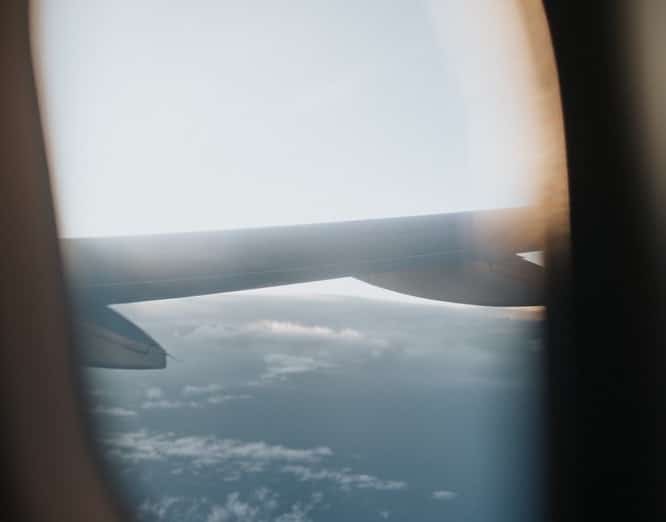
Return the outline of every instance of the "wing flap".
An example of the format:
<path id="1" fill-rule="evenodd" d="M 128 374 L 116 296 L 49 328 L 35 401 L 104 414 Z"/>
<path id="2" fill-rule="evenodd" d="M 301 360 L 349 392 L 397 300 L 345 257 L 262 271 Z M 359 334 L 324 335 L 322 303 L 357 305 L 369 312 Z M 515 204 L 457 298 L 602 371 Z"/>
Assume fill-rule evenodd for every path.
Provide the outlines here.
<path id="1" fill-rule="evenodd" d="M 140 328 L 117 312 L 107 307 L 79 307 L 76 311 L 75 317 L 77 322 L 76 335 L 77 353 L 81 364 L 91 367 L 121 369 L 162 369 L 166 367 L 166 352 L 160 345 Z"/>

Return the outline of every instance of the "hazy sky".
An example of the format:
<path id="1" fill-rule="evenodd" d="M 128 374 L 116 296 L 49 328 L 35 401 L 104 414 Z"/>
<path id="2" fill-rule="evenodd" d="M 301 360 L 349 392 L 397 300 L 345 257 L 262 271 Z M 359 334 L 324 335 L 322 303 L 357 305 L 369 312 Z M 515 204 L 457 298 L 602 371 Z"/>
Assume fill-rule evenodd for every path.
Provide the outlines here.
<path id="1" fill-rule="evenodd" d="M 320 1 L 206 1 L 192 2 L 69 0 L 35 1 L 34 31 L 42 88 L 42 101 L 47 123 L 51 167 L 57 191 L 63 235 L 100 235 L 229 228 L 419 214 L 524 204 L 531 198 L 524 181 L 532 176 L 534 119 L 522 95 L 530 83 L 525 31 L 512 3 L 487 0 L 449 2 L 387 1 L 340 2 Z"/>

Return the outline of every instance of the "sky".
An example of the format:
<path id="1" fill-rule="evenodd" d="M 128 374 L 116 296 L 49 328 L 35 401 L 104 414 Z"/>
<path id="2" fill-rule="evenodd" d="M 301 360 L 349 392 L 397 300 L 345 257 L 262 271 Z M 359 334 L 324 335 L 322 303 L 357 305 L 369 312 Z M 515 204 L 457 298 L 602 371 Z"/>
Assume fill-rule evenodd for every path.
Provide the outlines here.
<path id="1" fill-rule="evenodd" d="M 399 216 L 525 205 L 535 201 L 534 186 L 542 160 L 544 133 L 541 125 L 542 101 L 533 92 L 539 83 L 528 42 L 529 31 L 515 3 L 486 0 L 454 1 L 234 1 L 162 2 L 158 1 L 40 0 L 33 2 L 33 38 L 42 110 L 46 124 L 49 161 L 56 193 L 62 236 L 118 235 L 248 227 Z"/>

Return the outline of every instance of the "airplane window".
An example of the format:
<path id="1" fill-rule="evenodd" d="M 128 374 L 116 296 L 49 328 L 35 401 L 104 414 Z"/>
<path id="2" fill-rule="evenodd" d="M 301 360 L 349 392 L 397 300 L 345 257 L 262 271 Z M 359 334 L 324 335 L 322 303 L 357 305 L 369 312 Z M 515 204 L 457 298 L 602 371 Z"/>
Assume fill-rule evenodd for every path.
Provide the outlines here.
<path id="1" fill-rule="evenodd" d="M 544 234 L 566 207 L 565 167 L 558 87 L 546 21 L 539 1 L 307 2 L 122 2 L 39 0 L 32 3 L 33 48 L 63 252 L 74 315 L 89 421 L 110 482 L 137 520 L 245 521 L 412 520 L 538 520 L 541 513 L 540 420 L 543 308 Z"/>

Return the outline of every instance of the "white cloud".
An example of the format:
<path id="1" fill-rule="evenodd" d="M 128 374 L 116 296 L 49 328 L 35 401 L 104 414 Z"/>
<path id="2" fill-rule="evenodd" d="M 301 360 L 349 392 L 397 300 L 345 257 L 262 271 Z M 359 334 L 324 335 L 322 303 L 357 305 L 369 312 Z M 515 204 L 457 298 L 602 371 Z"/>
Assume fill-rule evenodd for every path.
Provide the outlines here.
<path id="1" fill-rule="evenodd" d="M 404 481 L 384 480 L 372 475 L 352 473 L 350 469 L 336 470 L 321 469 L 315 470 L 302 465 L 285 465 L 281 471 L 294 475 L 301 481 L 331 481 L 335 483 L 343 490 L 348 491 L 352 489 L 371 489 L 383 491 L 398 490 L 404 489 L 408 486 Z"/>
<path id="2" fill-rule="evenodd" d="M 254 397 L 248 394 L 228 395 L 221 394 L 219 395 L 214 395 L 210 396 L 205 400 L 209 404 L 219 404 L 230 401 L 237 400 L 246 400 L 251 399 Z"/>
<path id="3" fill-rule="evenodd" d="M 292 504 L 290 511 L 279 516 L 275 520 L 275 522 L 311 522 L 312 519 L 309 516 L 309 512 L 313 509 L 314 505 L 308 504 L 304 505 L 300 503 Z"/>
<path id="4" fill-rule="evenodd" d="M 150 387 L 145 392 L 147 399 L 152 400 L 160 399 L 164 396 L 162 389 L 158 387 Z"/>
<path id="5" fill-rule="evenodd" d="M 433 491 L 432 496 L 433 499 L 443 501 L 447 501 L 455 499 L 459 495 L 455 492 L 447 490 L 436 490 L 438 491 Z"/>
<path id="6" fill-rule="evenodd" d="M 366 338 L 362 333 L 356 330 L 347 328 L 337 330 L 326 326 L 316 325 L 307 325 L 295 322 L 271 320 L 261 320 L 249 323 L 242 329 L 246 332 L 275 335 L 281 335 L 291 337 L 301 337 L 327 339 L 350 341 L 357 341 Z"/>
<path id="7" fill-rule="evenodd" d="M 154 400 L 144 401 L 141 405 L 141 409 L 171 409 L 188 407 L 193 408 L 201 408 L 201 403 L 194 401 L 180 401 L 178 400 L 174 401 L 163 399 L 158 400 Z"/>
<path id="8" fill-rule="evenodd" d="M 176 496 L 165 496 L 155 500 L 148 498 L 144 499 L 138 507 L 136 511 L 137 519 L 150 521 L 159 520 L 205 520 L 209 513 L 211 503 L 208 498 L 204 497 L 197 498 Z"/>
<path id="9" fill-rule="evenodd" d="M 311 341 L 315 340 L 342 343 L 363 343 L 375 346 L 385 346 L 389 343 L 385 340 L 369 336 L 358 330 L 350 328 L 334 328 L 329 326 L 313 324 L 305 324 L 299 322 L 264 319 L 249 322 L 239 326 L 233 326 L 226 324 L 212 323 L 194 326 L 181 333 L 182 336 L 191 336 L 206 340 L 218 340 L 244 337 L 267 338 L 271 339 L 282 338 L 294 341 L 300 340 Z"/>
<path id="10" fill-rule="evenodd" d="M 226 522 L 230 521 L 247 522 L 252 522 L 257 521 L 260 514 L 260 506 L 253 505 L 240 500 L 240 495 L 237 491 L 228 495 L 225 504 L 222 506 L 217 505 L 213 507 L 207 519 L 207 522 Z"/>
<path id="11" fill-rule="evenodd" d="M 306 503 L 298 502 L 292 505 L 290 511 L 284 513 L 276 518 L 274 522 L 310 522 L 309 514 L 317 505 L 323 501 L 324 495 L 319 492 L 314 492 Z"/>
<path id="12" fill-rule="evenodd" d="M 201 408 L 206 405 L 216 405 L 235 400 L 245 400 L 252 399 L 253 395 L 241 394 L 239 395 L 217 395 L 211 396 L 201 401 L 197 401 L 191 400 L 187 401 L 175 400 L 166 400 L 166 399 L 151 401 L 144 401 L 141 405 L 141 409 L 166 409 L 189 408 Z"/>
<path id="13" fill-rule="evenodd" d="M 191 322 L 176 329 L 174 334 L 180 337 L 188 338 L 192 338 L 196 340 L 219 340 L 237 337 L 241 334 L 240 329 L 235 326 L 214 322 L 207 323 L 195 322 Z"/>
<path id="14" fill-rule="evenodd" d="M 258 473 L 266 471 L 269 466 L 279 472 L 288 474 L 303 482 L 329 481 L 344 491 L 370 489 L 380 491 L 393 491 L 406 489 L 407 485 L 404 481 L 384 480 L 372 475 L 355 473 L 351 469 L 333 470 L 324 468 L 316 469 L 311 468 L 333 456 L 333 450 L 324 446 L 302 449 L 270 444 L 262 441 L 246 442 L 233 439 L 223 439 L 212 436 L 187 436 L 179 437 L 172 433 L 154 434 L 142 431 L 115 434 L 102 440 L 109 456 L 136 463 L 147 461 L 169 461 L 174 469 L 196 471 L 202 469 L 209 469 L 221 474 L 223 480 L 238 480 L 244 473 Z M 267 493 L 257 489 L 256 495 L 259 500 L 268 501 Z M 221 506 L 228 511 L 227 507 Z"/>
<path id="15" fill-rule="evenodd" d="M 148 499 L 144 500 L 139 507 L 139 515 L 149 515 L 158 519 L 161 520 L 165 519 L 169 511 L 174 505 L 183 501 L 183 497 L 176 497 L 166 496 L 155 501 L 151 501 Z"/>
<path id="16" fill-rule="evenodd" d="M 324 500 L 324 495 L 318 491 L 303 500 L 280 507 L 279 494 L 265 487 L 261 487 L 243 498 L 240 492 L 233 492 L 227 495 L 222 504 L 212 504 L 208 498 L 193 498 L 166 496 L 156 500 L 146 499 L 139 506 L 137 512 L 139 520 L 199 520 L 203 522 L 311 522 L 310 513 Z"/>
<path id="17" fill-rule="evenodd" d="M 290 448 L 280 445 L 273 445 L 262 442 L 245 442 L 233 439 L 222 439 L 212 436 L 195 436 L 177 437 L 172 433 L 152 435 L 143 430 L 136 432 L 127 432 L 107 437 L 103 442 L 111 455 L 134 462 L 156 460 L 179 459 L 186 460 L 195 467 L 212 466 L 228 463 L 234 464 L 236 468 L 250 472 L 261 471 L 265 465 L 272 463 L 287 463 L 310 464 L 317 463 L 334 453 L 327 447 L 317 447 L 305 449 Z"/>
<path id="18" fill-rule="evenodd" d="M 188 397 L 198 396 L 210 394 L 222 391 L 223 387 L 218 384 L 209 384 L 201 386 L 193 385 L 188 385 L 184 386 L 181 392 L 183 396 Z"/>
<path id="19" fill-rule="evenodd" d="M 177 399 L 173 400 L 167 399 L 163 391 L 159 388 L 149 388 L 146 393 L 148 399 L 141 404 L 141 409 L 166 409 L 189 408 L 200 408 L 206 406 L 215 405 L 234 400 L 244 400 L 253 398 L 253 396 L 246 394 L 228 394 L 216 393 L 223 389 L 220 385 L 213 384 L 203 385 L 204 386 L 187 385 L 181 389 L 181 394 L 190 399 L 184 400 Z"/>
<path id="20" fill-rule="evenodd" d="M 205 522 L 311 522 L 309 515 L 313 510 L 323 499 L 323 494 L 315 493 L 306 501 L 293 503 L 286 512 L 278 514 L 278 494 L 266 488 L 261 488 L 254 492 L 250 499 L 244 501 L 238 491 L 227 495 L 224 505 L 214 505 L 208 514 Z"/>
<path id="21" fill-rule="evenodd" d="M 91 411 L 95 414 L 123 417 L 136 416 L 137 414 L 135 411 L 119 407 L 108 407 L 98 406 Z"/>
<path id="22" fill-rule="evenodd" d="M 290 375 L 312 372 L 335 367 L 335 365 L 329 362 L 315 359 L 311 357 L 300 356 L 296 356 L 285 354 L 267 354 L 264 358 L 267 368 L 265 372 L 262 376 L 262 380 L 284 380 Z"/>
<path id="23" fill-rule="evenodd" d="M 226 508 L 217 505 L 213 507 L 206 520 L 206 522 L 224 522 L 229 520 L 228 515 Z"/>
<path id="24" fill-rule="evenodd" d="M 278 494 L 273 492 L 269 489 L 265 487 L 262 487 L 255 491 L 253 495 L 256 500 L 262 503 L 265 508 L 272 511 L 278 507 L 278 502 L 277 500 Z"/>

